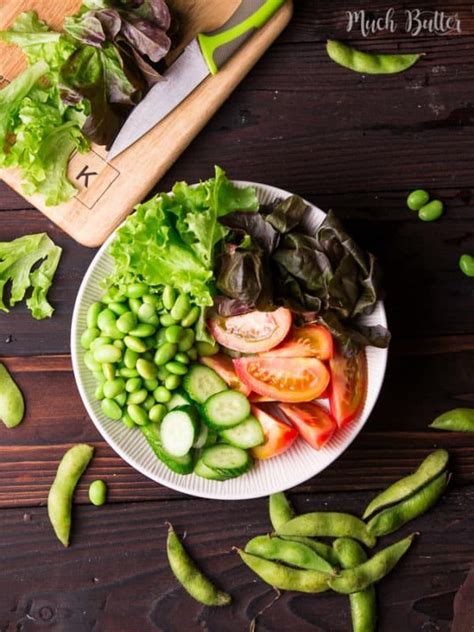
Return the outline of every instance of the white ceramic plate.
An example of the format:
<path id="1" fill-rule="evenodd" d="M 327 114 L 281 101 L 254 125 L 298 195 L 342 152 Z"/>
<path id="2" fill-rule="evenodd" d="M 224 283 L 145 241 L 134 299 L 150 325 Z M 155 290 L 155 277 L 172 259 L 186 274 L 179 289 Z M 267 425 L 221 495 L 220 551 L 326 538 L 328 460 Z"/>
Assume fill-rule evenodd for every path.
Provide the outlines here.
<path id="1" fill-rule="evenodd" d="M 368 374 L 368 392 L 364 407 L 359 417 L 334 435 L 331 441 L 321 451 L 316 451 L 299 438 L 285 454 L 269 460 L 257 462 L 249 473 L 237 478 L 223 482 L 206 480 L 192 474 L 185 476 L 174 473 L 157 459 L 139 430 L 126 428 L 123 424 L 106 418 L 94 396 L 96 385 L 94 377 L 84 364 L 84 352 L 80 345 L 80 337 L 86 326 L 86 314 L 90 304 L 100 299 L 102 293 L 100 283 L 113 269 L 113 259 L 106 253 L 113 238 L 113 234 L 103 245 L 93 260 L 83 280 L 77 297 L 72 320 L 71 345 L 74 373 L 81 397 L 92 420 L 104 438 L 127 463 L 149 478 L 168 487 L 194 496 L 226 500 L 256 498 L 293 487 L 320 473 L 344 452 L 364 426 L 377 400 L 383 381 L 388 353 L 386 349 L 367 348 Z M 269 203 L 278 198 L 287 198 L 290 193 L 274 187 L 253 183 L 236 181 L 237 186 L 254 186 L 262 203 Z M 325 213 L 318 208 L 308 203 L 309 209 L 307 220 L 309 226 L 316 227 L 324 220 Z M 368 324 L 380 324 L 387 326 L 384 305 L 381 301 L 372 315 L 364 320 Z"/>

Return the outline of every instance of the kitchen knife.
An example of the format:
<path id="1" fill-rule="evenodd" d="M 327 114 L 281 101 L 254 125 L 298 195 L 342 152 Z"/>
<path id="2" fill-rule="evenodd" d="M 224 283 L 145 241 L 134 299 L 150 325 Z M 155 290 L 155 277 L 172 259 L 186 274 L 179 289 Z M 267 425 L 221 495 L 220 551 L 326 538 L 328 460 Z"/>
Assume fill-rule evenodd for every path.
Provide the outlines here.
<path id="1" fill-rule="evenodd" d="M 241 4 L 231 18 L 221 28 L 206 34 L 200 34 L 187 46 L 183 52 L 165 73 L 163 80 L 156 84 L 130 114 L 116 138 L 106 158 L 111 160 L 134 143 L 178 106 L 207 76 L 216 74 L 241 46 L 260 28 L 265 25 L 277 10 L 284 4 L 285 0 L 242 0 Z"/>

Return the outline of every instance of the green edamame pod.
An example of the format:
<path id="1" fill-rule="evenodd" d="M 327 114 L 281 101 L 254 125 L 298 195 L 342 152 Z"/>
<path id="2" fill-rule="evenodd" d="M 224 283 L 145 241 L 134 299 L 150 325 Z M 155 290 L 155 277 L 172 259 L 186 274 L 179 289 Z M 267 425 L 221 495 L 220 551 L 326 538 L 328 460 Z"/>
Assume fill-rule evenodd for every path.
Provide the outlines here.
<path id="1" fill-rule="evenodd" d="M 459 266 L 461 270 L 466 276 L 470 277 L 474 277 L 474 257 L 468 254 L 463 254 L 459 260 Z"/>
<path id="2" fill-rule="evenodd" d="M 304 544 L 313 550 L 321 557 L 325 559 L 333 568 L 337 568 L 339 565 L 339 560 L 333 549 L 330 545 L 313 539 L 308 537 L 298 536 L 291 537 L 287 536 L 281 536 L 283 539 Z"/>
<path id="3" fill-rule="evenodd" d="M 185 294 L 180 294 L 176 300 L 170 312 L 171 317 L 178 321 L 184 319 L 188 314 L 191 308 L 191 303 L 189 297 Z"/>
<path id="4" fill-rule="evenodd" d="M 193 306 L 185 317 L 181 321 L 181 325 L 185 328 L 192 327 L 196 323 L 199 318 L 201 310 L 198 306 Z"/>
<path id="5" fill-rule="evenodd" d="M 410 547 L 416 534 L 411 534 L 410 536 L 378 552 L 370 559 L 354 568 L 340 571 L 336 577 L 330 577 L 328 581 L 330 588 L 337 592 L 345 594 L 351 594 L 364 590 L 369 586 L 386 576 L 395 566 L 407 551 Z"/>
<path id="6" fill-rule="evenodd" d="M 99 479 L 94 481 L 90 484 L 89 491 L 88 495 L 91 503 L 96 506 L 101 506 L 106 502 L 107 492 L 107 486 L 105 482 Z"/>
<path id="7" fill-rule="evenodd" d="M 352 622 L 353 632 L 375 632 L 377 616 L 376 609 L 376 600 L 375 587 L 372 585 L 361 591 L 353 593 L 350 596 Z M 359 543 L 349 538 L 340 538 L 335 541 L 333 545 L 341 565 L 343 569 L 351 569 L 367 561 L 367 555 Z"/>
<path id="8" fill-rule="evenodd" d="M 283 590 L 288 590 L 309 593 L 318 593 L 328 590 L 328 584 L 329 574 L 314 570 L 298 569 L 291 568 L 275 562 L 247 553 L 243 550 L 237 549 L 238 553 L 245 564 L 264 581 L 271 586 Z"/>
<path id="9" fill-rule="evenodd" d="M 98 317 L 101 312 L 103 308 L 103 304 L 99 302 L 94 302 L 96 303 L 91 304 L 89 308 L 88 308 L 86 320 L 88 328 L 97 328 L 98 321 Z"/>
<path id="10" fill-rule="evenodd" d="M 7 428 L 13 428 L 20 424 L 24 416 L 24 399 L 22 393 L 17 385 L 4 365 L 0 363 L 0 418 Z"/>
<path id="11" fill-rule="evenodd" d="M 64 455 L 58 467 L 55 479 L 50 489 L 48 497 L 48 515 L 56 535 L 62 544 L 66 547 L 69 545 L 70 532 L 71 528 L 71 514 L 73 495 L 77 484 L 82 474 L 91 460 L 93 454 L 94 448 L 85 444 L 78 444 L 67 451 Z"/>
<path id="12" fill-rule="evenodd" d="M 171 286 L 168 285 L 164 287 L 162 297 L 163 305 L 168 311 L 171 310 L 175 303 L 177 294 L 175 289 Z"/>
<path id="13" fill-rule="evenodd" d="M 362 517 L 365 520 L 377 511 L 386 507 L 397 503 L 407 498 L 415 493 L 445 470 L 447 466 L 449 458 L 449 454 L 446 450 L 440 449 L 429 454 L 414 473 L 395 482 L 373 499 L 366 508 Z"/>
<path id="14" fill-rule="evenodd" d="M 443 203 L 439 200 L 433 200 L 425 205 L 420 209 L 418 213 L 418 217 L 423 221 L 428 222 L 435 221 L 440 218 L 443 213 L 444 209 Z"/>
<path id="15" fill-rule="evenodd" d="M 431 423 L 429 427 L 441 430 L 460 432 L 474 432 L 474 409 L 466 408 L 458 408 L 446 412 L 439 416 Z"/>
<path id="16" fill-rule="evenodd" d="M 277 492 L 279 493 L 272 494 L 269 499 L 269 511 L 271 524 L 276 532 L 279 528 L 294 517 L 295 513 L 291 505 L 284 492 Z"/>
<path id="17" fill-rule="evenodd" d="M 407 523 L 423 514 L 435 504 L 443 492 L 449 480 L 447 472 L 442 472 L 440 475 L 411 496 L 397 504 L 388 508 L 377 514 L 369 520 L 367 526 L 370 533 L 376 536 L 382 536 L 387 535 L 395 531 Z"/>
<path id="18" fill-rule="evenodd" d="M 258 556 L 267 560 L 279 561 L 289 565 L 303 569 L 314 570 L 330 573 L 333 571 L 333 567 L 321 556 L 305 544 L 272 536 L 264 535 L 255 537 L 246 544 L 245 548 L 245 552 Z"/>
<path id="19" fill-rule="evenodd" d="M 172 571 L 178 581 L 184 588 L 194 599 L 203 604 L 209 606 L 222 606 L 229 605 L 232 600 L 230 595 L 217 589 L 214 585 L 196 566 L 187 553 L 170 523 L 169 526 L 167 541 L 167 554 L 169 563 Z"/>
<path id="20" fill-rule="evenodd" d="M 303 514 L 293 518 L 279 527 L 277 531 L 278 535 L 284 536 L 329 537 L 351 537 L 360 541 L 370 548 L 374 547 L 377 539 L 368 530 L 366 525 L 358 518 L 349 514 L 333 512 L 310 512 L 312 513 Z"/>
<path id="21" fill-rule="evenodd" d="M 392 74 L 402 72 L 414 65 L 420 58 L 422 54 L 394 54 L 372 53 L 364 52 L 356 49 L 341 42 L 332 40 L 328 40 L 327 45 L 327 54 L 334 62 L 344 67 L 359 73 L 366 74 Z"/>
<path id="22" fill-rule="evenodd" d="M 429 193 L 422 189 L 418 189 L 413 191 L 408 195 L 406 203 L 407 203 L 407 207 L 411 210 L 415 211 L 419 211 L 422 207 L 428 203 L 429 199 Z"/>

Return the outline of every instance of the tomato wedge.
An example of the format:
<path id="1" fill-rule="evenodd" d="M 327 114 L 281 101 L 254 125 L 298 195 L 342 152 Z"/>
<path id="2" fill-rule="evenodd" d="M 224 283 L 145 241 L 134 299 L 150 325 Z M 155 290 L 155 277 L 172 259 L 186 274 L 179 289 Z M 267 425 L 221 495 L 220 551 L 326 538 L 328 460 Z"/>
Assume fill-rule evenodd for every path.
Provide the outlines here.
<path id="1" fill-rule="evenodd" d="M 302 327 L 292 328 L 284 341 L 278 346 L 261 355 L 275 357 L 315 357 L 321 360 L 328 360 L 333 357 L 333 339 L 329 330 L 321 325 L 309 324 Z"/>
<path id="2" fill-rule="evenodd" d="M 317 450 L 321 449 L 331 438 L 337 427 L 337 423 L 328 413 L 324 408 L 313 402 L 308 403 L 294 404 L 279 404 L 279 407 L 295 426 L 305 441 L 310 445 Z"/>
<path id="3" fill-rule="evenodd" d="M 329 371 L 321 361 L 315 358 L 281 358 L 254 356 L 250 356 L 233 360 L 237 373 L 241 380 L 249 386 L 252 390 L 260 395 L 284 402 L 299 402 L 310 401 L 318 397 L 324 392 L 329 383 L 330 377 Z"/>
<path id="4" fill-rule="evenodd" d="M 362 351 L 354 357 L 346 357 L 337 352 L 330 361 L 331 381 L 331 386 L 329 400 L 331 413 L 335 419 L 339 427 L 343 427 L 359 415 L 364 403 L 366 395 L 368 378 L 365 352 Z"/>
<path id="5" fill-rule="evenodd" d="M 253 414 L 261 424 L 265 438 L 265 442 L 261 445 L 256 447 L 251 450 L 252 454 L 255 458 L 263 460 L 271 458 L 281 454 L 287 450 L 293 443 L 298 435 L 297 430 L 289 425 L 262 410 L 256 406 L 252 406 L 251 410 Z"/>
<path id="6" fill-rule="evenodd" d="M 256 353 L 268 350 L 278 345 L 286 336 L 291 326 L 292 318 L 290 310 L 282 307 L 272 312 L 253 311 L 243 315 L 227 317 L 216 317 L 208 321 L 208 326 L 213 337 L 223 346 L 229 349 L 246 353 Z"/>
<path id="7" fill-rule="evenodd" d="M 244 395 L 249 396 L 251 392 L 250 387 L 243 383 L 236 373 L 233 363 L 231 358 L 225 354 L 220 353 L 213 356 L 200 357 L 199 361 L 203 364 L 214 370 L 226 383 L 230 388 L 242 392 Z"/>

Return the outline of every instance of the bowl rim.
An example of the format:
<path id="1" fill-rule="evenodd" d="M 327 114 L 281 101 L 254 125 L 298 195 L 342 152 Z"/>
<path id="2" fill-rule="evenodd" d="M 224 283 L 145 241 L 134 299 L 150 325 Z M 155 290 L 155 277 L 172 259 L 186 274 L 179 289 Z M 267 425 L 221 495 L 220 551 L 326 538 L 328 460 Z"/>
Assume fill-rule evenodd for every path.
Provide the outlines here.
<path id="1" fill-rule="evenodd" d="M 379 382 L 373 402 L 370 408 L 365 411 L 363 418 L 358 420 L 358 424 L 353 426 L 349 435 L 327 460 L 324 467 L 310 473 L 306 472 L 288 485 L 275 486 L 270 489 L 256 490 L 246 495 L 224 492 L 224 488 L 219 488 L 215 491 L 197 492 L 188 488 L 185 482 L 190 476 L 180 476 L 177 483 L 162 480 L 159 476 L 154 475 L 144 466 L 127 452 L 108 432 L 96 415 L 82 380 L 79 364 L 79 353 L 84 353 L 78 342 L 78 324 L 80 309 L 92 275 L 98 263 L 106 253 L 118 230 L 125 222 L 129 216 L 122 223 L 117 226 L 95 254 L 86 271 L 80 285 L 74 305 L 71 326 L 71 335 L 70 339 L 72 364 L 75 381 L 83 404 L 91 420 L 107 444 L 129 465 L 149 479 L 172 490 L 195 497 L 217 500 L 244 500 L 259 498 L 300 485 L 321 473 L 336 461 L 349 447 L 357 437 L 369 419 L 375 405 L 378 401 L 385 377 L 388 357 L 388 348 L 377 350 L 381 352 L 378 361 L 379 365 L 377 371 Z M 287 197 L 293 194 L 284 189 L 266 184 L 243 180 L 231 180 L 236 186 L 243 187 L 251 186 L 257 188 L 257 193 L 266 191 L 278 196 Z M 377 304 L 380 312 L 378 324 L 388 327 L 384 303 L 381 299 Z M 326 216 L 328 214 L 314 204 L 303 198 L 306 204 Z"/>

